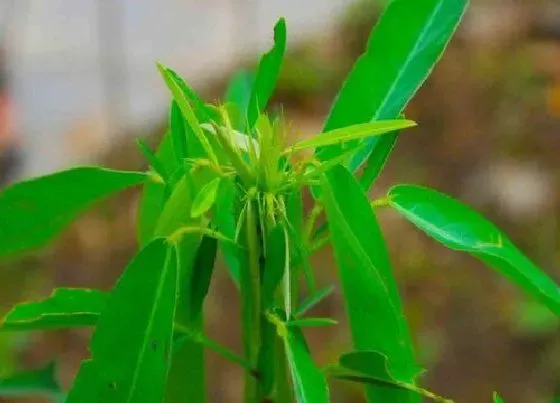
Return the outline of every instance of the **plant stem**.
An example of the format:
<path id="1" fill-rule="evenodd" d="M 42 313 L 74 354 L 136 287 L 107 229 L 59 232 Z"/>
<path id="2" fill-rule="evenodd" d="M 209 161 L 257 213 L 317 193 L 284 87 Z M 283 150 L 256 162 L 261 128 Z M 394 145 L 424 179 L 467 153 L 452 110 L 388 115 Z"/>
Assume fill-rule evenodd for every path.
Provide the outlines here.
<path id="1" fill-rule="evenodd" d="M 245 227 L 248 258 L 249 279 L 248 290 L 249 305 L 243 309 L 249 309 L 248 318 L 244 331 L 247 358 L 252 368 L 258 368 L 258 359 L 261 342 L 261 306 L 260 283 L 260 255 L 261 251 L 257 228 L 257 214 L 253 200 L 249 200 L 247 204 Z M 251 373 L 246 372 L 245 379 L 245 403 L 258 403 L 258 382 Z"/>

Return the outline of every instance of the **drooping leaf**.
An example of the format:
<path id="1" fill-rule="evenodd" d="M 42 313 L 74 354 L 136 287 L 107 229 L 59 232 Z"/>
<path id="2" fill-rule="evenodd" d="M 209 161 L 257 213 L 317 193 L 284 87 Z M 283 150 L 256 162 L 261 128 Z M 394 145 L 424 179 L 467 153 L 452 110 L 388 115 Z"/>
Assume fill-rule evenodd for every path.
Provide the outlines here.
<path id="1" fill-rule="evenodd" d="M 78 167 L 14 184 L 0 193 L 0 257 L 5 257 L 23 252 L 27 250 L 43 246 L 50 240 L 61 232 L 66 226 L 95 202 L 107 197 L 111 194 L 141 183 L 146 179 L 146 173 L 118 171 L 97 167 Z"/>
<path id="2" fill-rule="evenodd" d="M 317 148 L 335 144 L 340 144 L 382 135 L 397 130 L 413 127 L 417 124 L 413 121 L 402 119 L 397 120 L 375 121 L 374 122 L 358 124 L 322 133 L 316 136 L 299 141 L 288 149 L 290 151 L 297 151 L 309 148 Z"/>
<path id="3" fill-rule="evenodd" d="M 307 298 L 302 301 L 297 310 L 294 316 L 298 317 L 302 316 L 329 296 L 335 291 L 335 287 L 331 285 L 331 286 L 323 288 L 318 290 Z"/>
<path id="4" fill-rule="evenodd" d="M 397 379 L 390 371 L 390 363 L 386 356 L 376 351 L 355 351 L 341 356 L 339 360 L 339 367 L 330 370 L 330 374 L 336 378 L 360 383 L 376 385 L 376 386 L 390 390 L 400 390 L 407 393 L 413 392 L 415 395 L 425 397 L 441 403 L 453 403 L 449 399 L 442 397 L 428 390 L 420 388 L 413 384 Z"/>
<path id="5" fill-rule="evenodd" d="M 397 118 L 409 101 L 431 72 L 453 34 L 467 7 L 468 0 L 395 0 L 390 3 L 370 36 L 365 53 L 359 57 L 345 81 L 333 105 L 323 131 L 329 131 L 347 126 L 376 120 Z M 392 147 L 391 141 L 386 141 L 383 136 L 366 139 L 367 147 L 361 148 L 348 165 L 352 172 L 373 153 L 370 165 L 372 171 L 379 170 L 384 163 Z M 341 145 L 331 145 L 325 151 L 319 149 L 321 158 L 328 159 L 340 154 L 342 150 Z M 375 155 L 379 146 L 379 155 Z M 374 168 L 372 164 L 381 164 Z M 365 184 L 368 189 L 371 184 Z"/>
<path id="6" fill-rule="evenodd" d="M 494 392 L 493 395 L 493 402 L 496 403 L 504 403 L 503 399 L 501 398 L 497 392 Z"/>
<path id="7" fill-rule="evenodd" d="M 325 174 L 321 181 L 324 203 L 331 232 L 331 238 L 337 263 L 354 346 L 358 350 L 376 350 L 389 357 L 392 365 L 391 371 L 399 378 L 413 384 L 419 369 L 414 357 L 411 339 L 398 292 L 389 261 L 388 253 L 376 218 L 366 194 L 350 172 L 340 165 Z M 367 391 L 371 400 L 403 402 L 409 402 L 411 397 L 401 391 L 389 390 L 373 386 Z"/>
<path id="8" fill-rule="evenodd" d="M 55 363 L 49 363 L 43 368 L 36 370 L 13 374 L 7 377 L 0 377 L 0 397 L 8 398 L 13 397 L 27 397 L 40 395 L 55 398 L 59 397 L 62 391 L 56 376 L 56 367 Z"/>
<path id="9" fill-rule="evenodd" d="M 338 324 L 338 321 L 330 318 L 302 318 L 300 319 L 295 319 L 288 322 L 287 323 L 288 326 L 293 326 L 302 328 L 307 327 L 319 327 L 330 326 Z"/>
<path id="10" fill-rule="evenodd" d="M 263 55 L 260 61 L 253 86 L 247 113 L 248 127 L 252 128 L 259 116 L 264 111 L 273 92 L 279 75 L 286 47 L 286 26 L 285 19 L 279 19 L 274 28 L 274 45 L 270 51 Z"/>
<path id="11" fill-rule="evenodd" d="M 98 290 L 71 288 L 61 288 L 54 291 L 51 296 L 45 299 L 16 305 L 0 322 L 0 331 L 17 331 L 50 330 L 77 327 L 94 326 L 106 304 L 107 294 Z"/>
<path id="12" fill-rule="evenodd" d="M 498 271 L 519 287 L 547 306 L 558 315 L 560 315 L 560 287 L 542 270 L 534 264 L 494 225 L 472 209 L 449 196 L 428 188 L 412 185 L 399 185 L 394 187 L 389 191 L 388 198 L 389 204 L 408 220 L 431 237 L 451 249 L 470 253 Z"/>
<path id="13" fill-rule="evenodd" d="M 217 197 L 219 187 L 222 179 L 218 177 L 209 182 L 204 186 L 200 190 L 196 195 L 192 203 L 191 212 L 191 217 L 196 218 L 201 216 L 211 209 L 215 202 Z"/>
<path id="14" fill-rule="evenodd" d="M 169 365 L 178 281 L 176 255 L 173 248 L 164 240 L 159 238 L 149 243 L 131 262 L 116 285 L 99 320 L 90 344 L 91 358 L 83 362 L 72 388 L 68 396 L 67 403 L 127 402 L 132 403 L 150 403 L 162 401 Z"/>

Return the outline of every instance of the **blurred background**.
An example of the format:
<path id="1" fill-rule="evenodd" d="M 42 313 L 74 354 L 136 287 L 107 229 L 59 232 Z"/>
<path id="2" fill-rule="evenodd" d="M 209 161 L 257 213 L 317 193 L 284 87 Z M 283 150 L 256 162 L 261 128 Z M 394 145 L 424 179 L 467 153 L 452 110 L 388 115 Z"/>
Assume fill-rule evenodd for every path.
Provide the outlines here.
<path id="1" fill-rule="evenodd" d="M 42 174 L 74 164 L 102 163 L 114 168 L 139 169 L 146 167 L 132 139 L 142 136 L 155 145 L 165 126 L 169 96 L 154 66 L 158 59 L 178 70 L 207 100 L 219 100 L 230 76 L 240 68 L 253 69 L 261 52 L 270 47 L 273 23 L 280 15 L 288 18 L 289 48 L 274 101 L 282 104 L 297 133 L 317 133 L 345 74 L 364 47 L 369 32 L 386 0 L 135 0 L 0 0 L 0 187 L 21 178 Z M 422 183 L 446 192 L 477 208 L 509 234 L 514 241 L 555 279 L 560 281 L 560 6 L 558 0 L 473 0 L 467 16 L 442 61 L 406 111 L 421 127 L 412 135 L 402 137 L 373 193 L 379 195 L 395 182 Z M 429 388 L 460 403 L 491 402 L 492 391 L 497 389 L 508 403 L 553 403 L 560 394 L 560 322 L 544 308 L 528 299 L 499 276 L 471 258 L 443 249 L 389 211 L 379 212 L 422 365 L 428 369 L 423 382 Z M 0 315 L 18 301 L 43 297 L 59 286 L 88 286 L 109 289 L 135 251 L 134 220 L 138 191 L 132 190 L 106 201 L 80 219 L 50 247 L 14 262 L 0 262 Z M 88 330 L 27 334 L 0 334 L 0 376 L 22 369 L 37 368 L 54 359 L 59 362 L 59 376 L 68 386 L 87 351 Z M 240 351 L 236 291 L 224 270 L 218 270 L 207 305 L 208 335 Z M 316 315 L 331 315 L 342 320 L 338 327 L 308 333 L 315 358 L 324 365 L 350 348 L 339 291 L 315 310 Z M 209 353 L 211 402 L 236 402 L 241 390 L 241 374 L 236 367 Z M 327 285 L 337 282 L 330 250 L 324 250 L 314 260 L 320 284 Z M 360 388 L 339 382 L 331 384 L 333 402 L 360 402 Z"/>

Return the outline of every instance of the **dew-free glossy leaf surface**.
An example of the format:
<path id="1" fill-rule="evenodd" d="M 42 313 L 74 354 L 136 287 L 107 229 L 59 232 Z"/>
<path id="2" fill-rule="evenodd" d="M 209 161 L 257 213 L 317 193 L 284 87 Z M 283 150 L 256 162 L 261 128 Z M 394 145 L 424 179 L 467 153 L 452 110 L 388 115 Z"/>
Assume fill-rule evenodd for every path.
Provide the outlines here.
<path id="1" fill-rule="evenodd" d="M 116 285 L 99 320 L 90 344 L 91 358 L 83 362 L 66 403 L 95 403 L 104 402 L 153 403 L 162 401 L 168 369 L 171 348 L 177 288 L 177 260 L 173 249 L 164 239 L 154 239 L 130 263 Z"/>
<path id="2" fill-rule="evenodd" d="M 56 376 L 56 366 L 53 362 L 43 368 L 36 370 L 28 371 L 14 374 L 7 377 L 0 377 L 0 397 L 25 397 L 41 395 L 56 397 L 62 392 Z"/>
<path id="3" fill-rule="evenodd" d="M 429 75 L 434 65 L 438 61 L 455 30 L 467 6 L 468 0 L 395 0 L 390 3 L 370 36 L 365 53 L 359 57 L 345 81 L 333 105 L 323 131 L 328 131 L 355 124 L 368 122 L 374 120 L 397 118 L 411 98 Z M 353 171 L 365 161 L 372 152 L 376 152 L 376 147 L 383 137 L 366 139 L 367 146 L 358 153 L 349 164 L 349 168 Z M 343 148 L 339 145 L 334 145 L 321 157 L 329 159 L 341 153 Z M 382 162 L 387 158 L 380 159 L 376 156 L 372 158 Z M 387 154 L 387 146 L 382 152 Z"/>
<path id="4" fill-rule="evenodd" d="M 141 183 L 146 179 L 146 173 L 118 171 L 97 167 L 79 167 L 14 184 L 0 193 L 0 258 L 20 253 L 30 249 L 42 246 L 62 231 L 66 226 L 95 202 L 111 194 Z"/>
<path id="5" fill-rule="evenodd" d="M 274 44 L 271 50 L 262 56 L 258 68 L 252 90 L 247 113 L 248 127 L 252 128 L 261 113 L 263 113 L 274 90 L 281 67 L 286 47 L 286 22 L 282 17 L 276 24 L 274 28 Z"/>
<path id="6" fill-rule="evenodd" d="M 391 206 L 428 235 L 448 248 L 471 253 L 506 277 L 522 289 L 543 303 L 560 316 L 560 287 L 542 270 L 525 257 L 503 233 L 490 222 L 469 207 L 449 196 L 428 188 L 412 185 L 399 185 L 394 187 L 389 191 L 388 200 Z"/>
<path id="7" fill-rule="evenodd" d="M 365 139 L 369 137 L 373 137 L 403 129 L 412 127 L 417 124 L 413 121 L 402 119 L 394 120 L 378 121 L 354 125 L 322 133 L 316 136 L 298 142 L 289 148 L 292 151 L 297 151 L 309 148 L 315 148 L 359 140 Z"/>
<path id="8" fill-rule="evenodd" d="M 354 346 L 358 350 L 376 350 L 386 355 L 393 365 L 392 372 L 400 379 L 413 383 L 419 370 L 414 357 L 411 339 L 390 264 L 387 250 L 376 218 L 366 194 L 350 172 L 341 166 L 337 166 L 323 176 L 321 181 L 324 204 L 331 232 L 331 238 L 337 263 Z M 373 386 L 369 396 L 374 401 L 373 395 L 381 401 L 409 402 L 408 397 L 401 392 L 382 389 L 377 391 Z"/>
<path id="9" fill-rule="evenodd" d="M 17 331 L 50 330 L 75 327 L 94 326 L 106 304 L 107 294 L 98 290 L 71 288 L 61 288 L 54 291 L 51 296 L 42 300 L 19 304 L 14 307 L 0 322 L 0 331 Z"/>

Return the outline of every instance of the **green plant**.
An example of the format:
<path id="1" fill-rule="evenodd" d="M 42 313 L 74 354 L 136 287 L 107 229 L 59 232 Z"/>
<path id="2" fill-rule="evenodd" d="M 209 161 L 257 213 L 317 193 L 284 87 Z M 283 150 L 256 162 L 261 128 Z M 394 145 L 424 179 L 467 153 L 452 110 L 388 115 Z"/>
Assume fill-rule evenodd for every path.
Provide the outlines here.
<path id="1" fill-rule="evenodd" d="M 204 373 L 204 348 L 212 349 L 245 369 L 244 402 L 329 402 L 327 376 L 363 384 L 369 402 L 418 402 L 424 397 L 439 401 L 447 400 L 419 386 L 420 367 L 415 358 L 411 338 L 375 210 L 389 206 L 445 247 L 470 253 L 500 273 L 559 315 L 560 293 L 558 286 L 527 258 L 497 228 L 462 203 L 433 190 L 413 185 L 396 185 L 384 198 L 371 202 L 367 196 L 395 144 L 397 132 L 415 125 L 401 116 L 407 103 L 429 74 L 455 30 L 467 6 L 467 0 L 395 0 L 388 5 L 363 54 L 355 64 L 334 103 L 322 133 L 291 145 L 285 144 L 286 126 L 283 117 L 263 114 L 279 73 L 286 45 L 286 23 L 281 19 L 275 27 L 273 48 L 262 57 L 254 79 L 242 73 L 233 80 L 223 104 L 210 105 L 201 100 L 179 75 L 164 65 L 157 66 L 172 95 L 168 132 L 155 153 L 140 140 L 139 147 L 150 163 L 149 172 L 124 172 L 95 167 L 76 168 L 13 185 L 0 194 L 0 257 L 13 256 L 44 245 L 93 202 L 135 184 L 144 186 L 138 214 L 138 252 L 110 293 L 84 289 L 58 289 L 46 300 L 17 305 L 2 321 L 0 331 L 25 331 L 96 326 L 90 345 L 91 358 L 83 362 L 70 392 L 64 397 L 50 367 L 34 373 L 16 375 L 0 382 L 0 394 L 39 390 L 69 402 L 205 402 Z M 329 296 L 333 288 L 317 290 L 309 257 L 326 243 L 333 246 L 354 347 L 335 364 L 321 369 L 313 362 L 302 328 L 335 325 L 333 319 L 307 317 L 308 310 Z M 222 254 L 238 287 L 242 308 L 243 355 L 234 352 L 205 336 L 203 308 L 218 252 Z M 302 192 L 311 191 L 316 204 L 306 216 L 303 211 Z M 302 150 L 315 149 L 312 157 L 293 158 Z M 307 298 L 300 302 L 300 279 L 304 279 Z"/>

